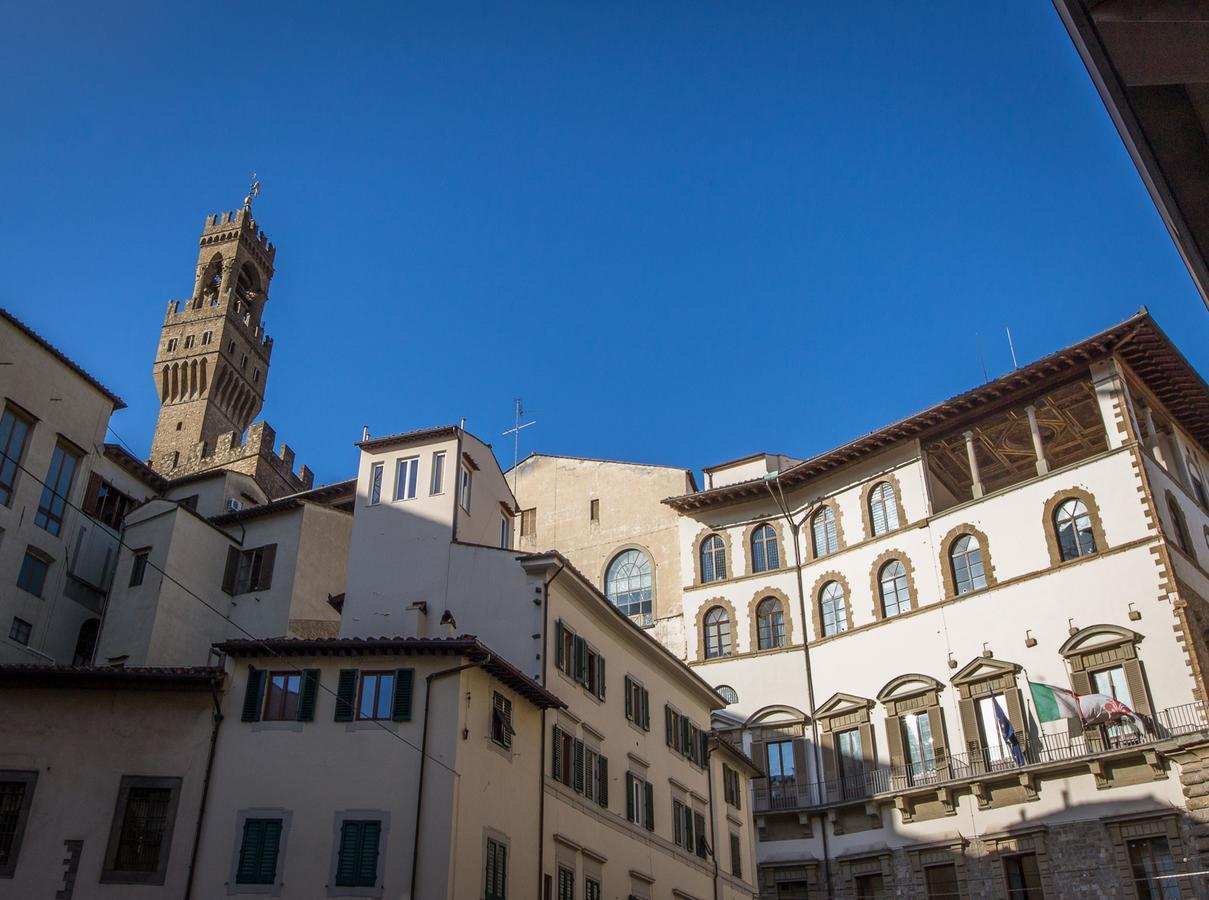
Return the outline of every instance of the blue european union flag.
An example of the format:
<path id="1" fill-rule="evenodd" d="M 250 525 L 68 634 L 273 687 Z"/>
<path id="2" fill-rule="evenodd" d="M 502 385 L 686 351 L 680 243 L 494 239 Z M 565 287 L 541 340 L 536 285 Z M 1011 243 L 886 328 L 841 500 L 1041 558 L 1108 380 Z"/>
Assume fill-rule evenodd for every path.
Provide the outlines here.
<path id="1" fill-rule="evenodd" d="M 1019 739 L 1009 719 L 1000 705 L 996 695 L 992 693 L 992 699 L 996 714 L 999 730 L 1003 740 L 1008 747 L 1016 764 L 1022 766 L 1026 763 Z"/>

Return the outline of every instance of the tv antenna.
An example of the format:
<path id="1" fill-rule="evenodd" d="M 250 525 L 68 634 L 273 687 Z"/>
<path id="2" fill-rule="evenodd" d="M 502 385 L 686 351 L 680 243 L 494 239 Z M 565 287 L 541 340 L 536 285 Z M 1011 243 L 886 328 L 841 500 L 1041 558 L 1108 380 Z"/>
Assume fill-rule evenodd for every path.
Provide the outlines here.
<path id="1" fill-rule="evenodd" d="M 536 420 L 521 424 L 524 416 L 523 399 L 518 397 L 514 399 L 514 427 L 502 433 L 503 437 L 512 434 L 514 438 L 514 461 L 512 469 L 512 490 L 514 494 L 516 488 L 517 466 L 519 462 L 519 438 L 521 430 L 536 424 Z"/>

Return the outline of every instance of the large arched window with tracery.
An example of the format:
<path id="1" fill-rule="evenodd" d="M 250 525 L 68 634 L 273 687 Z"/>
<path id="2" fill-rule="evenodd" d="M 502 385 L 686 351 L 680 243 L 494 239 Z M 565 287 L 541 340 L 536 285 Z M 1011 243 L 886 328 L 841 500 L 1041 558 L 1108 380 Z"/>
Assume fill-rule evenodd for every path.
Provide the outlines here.
<path id="1" fill-rule="evenodd" d="M 763 650 L 785 647 L 786 642 L 784 611 L 781 601 L 776 597 L 770 596 L 761 600 L 756 608 L 757 626 L 757 639 L 758 649 Z"/>
<path id="2" fill-rule="evenodd" d="M 900 560 L 891 560 L 884 565 L 879 574 L 879 581 L 883 616 L 887 618 L 909 611 L 911 607 L 911 599 L 906 568 Z"/>
<path id="3" fill-rule="evenodd" d="M 819 599 L 821 624 L 824 637 L 847 631 L 848 625 L 845 594 L 842 586 L 837 581 L 831 581 L 824 585 L 820 592 Z"/>
<path id="4" fill-rule="evenodd" d="M 643 624 L 650 624 L 652 620 L 652 561 L 644 551 L 637 549 L 628 549 L 616 555 L 610 563 L 606 573 L 606 596 L 624 614 Z"/>
<path id="5" fill-rule="evenodd" d="M 897 529 L 899 525 L 899 513 L 896 496 L 892 487 L 888 482 L 881 482 L 872 489 L 869 496 L 870 517 L 873 535 L 878 536 Z"/>
<path id="6" fill-rule="evenodd" d="M 836 552 L 839 548 L 837 521 L 834 510 L 830 507 L 824 507 L 815 514 L 811 520 L 814 553 L 815 557 L 822 557 Z"/>
<path id="7" fill-rule="evenodd" d="M 759 525 L 752 533 L 751 540 L 751 556 L 753 573 L 775 570 L 780 566 L 778 545 L 775 531 L 770 524 Z"/>
<path id="8" fill-rule="evenodd" d="M 705 658 L 718 658 L 732 655 L 731 623 L 727 612 L 722 606 L 715 606 L 706 613 L 703 620 L 705 635 Z"/>
<path id="9" fill-rule="evenodd" d="M 1086 505 L 1080 500 L 1073 498 L 1066 500 L 1059 505 L 1054 514 L 1054 522 L 1061 558 L 1065 561 L 1093 554 L 1097 551 L 1090 515 Z"/>
<path id="10" fill-rule="evenodd" d="M 960 595 L 987 587 L 987 582 L 981 546 L 976 536 L 966 533 L 955 540 L 950 549 L 950 559 L 956 592 Z"/>

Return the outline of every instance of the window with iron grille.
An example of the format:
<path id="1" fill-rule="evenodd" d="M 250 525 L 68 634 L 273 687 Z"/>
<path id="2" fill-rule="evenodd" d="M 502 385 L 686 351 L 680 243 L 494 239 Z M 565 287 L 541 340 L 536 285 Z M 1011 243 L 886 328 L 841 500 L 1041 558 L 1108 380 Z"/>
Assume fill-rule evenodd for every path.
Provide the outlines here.
<path id="1" fill-rule="evenodd" d="M 119 797 L 101 879 L 105 882 L 160 884 L 164 882 L 181 783 L 181 778 L 151 778 L 125 775 L 120 786 Z"/>
<path id="2" fill-rule="evenodd" d="M 37 777 L 37 772 L 9 770 L 0 770 L 0 877 L 10 877 L 14 874 L 21 846 L 23 834 Z"/>

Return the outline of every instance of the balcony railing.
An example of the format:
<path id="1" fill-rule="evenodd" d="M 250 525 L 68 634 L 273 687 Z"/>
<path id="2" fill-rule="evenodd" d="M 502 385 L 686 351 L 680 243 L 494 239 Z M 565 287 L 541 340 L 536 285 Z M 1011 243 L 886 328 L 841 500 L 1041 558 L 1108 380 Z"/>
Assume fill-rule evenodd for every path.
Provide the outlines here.
<path id="1" fill-rule="evenodd" d="M 937 753 L 935 758 L 924 763 L 901 766 L 881 765 L 836 779 L 814 782 L 792 779 L 763 779 L 753 782 L 755 812 L 787 811 L 869 799 L 881 794 L 900 793 L 916 788 L 952 782 L 974 781 L 1003 772 L 1090 759 L 1115 751 L 1146 747 L 1179 736 L 1209 732 L 1209 706 L 1203 700 L 1159 711 L 1149 722 L 1151 729 L 1142 734 L 1125 726 L 1093 726 L 1079 735 L 1045 734 L 1022 742 L 1023 765 L 1000 748 L 974 747 L 963 753 Z"/>

